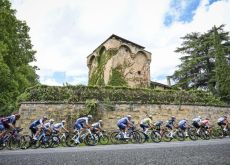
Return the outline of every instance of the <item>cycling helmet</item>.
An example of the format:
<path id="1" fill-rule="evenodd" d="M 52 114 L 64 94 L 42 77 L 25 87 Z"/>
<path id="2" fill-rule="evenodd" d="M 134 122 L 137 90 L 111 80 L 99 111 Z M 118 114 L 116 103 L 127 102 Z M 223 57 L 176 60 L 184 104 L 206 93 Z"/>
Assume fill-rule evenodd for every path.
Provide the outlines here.
<path id="1" fill-rule="evenodd" d="M 99 119 L 99 123 L 102 123 L 104 121 L 100 120 Z"/>
<path id="2" fill-rule="evenodd" d="M 132 116 L 131 115 L 127 115 L 128 118 L 132 118 Z"/>
<path id="3" fill-rule="evenodd" d="M 177 118 L 174 116 L 172 116 L 171 119 L 175 120 Z"/>
<path id="4" fill-rule="evenodd" d="M 54 122 L 54 119 L 50 119 L 49 122 Z"/>
<path id="5" fill-rule="evenodd" d="M 90 115 L 86 116 L 90 119 L 92 119 L 92 115 Z"/>
<path id="6" fill-rule="evenodd" d="M 227 118 L 227 115 L 222 116 L 225 118 Z"/>
<path id="7" fill-rule="evenodd" d="M 47 120 L 48 119 L 47 116 L 43 116 L 43 119 Z"/>
<path id="8" fill-rule="evenodd" d="M 209 118 L 207 117 L 204 119 L 209 120 Z"/>
<path id="9" fill-rule="evenodd" d="M 203 117 L 199 116 L 197 117 L 200 119 Z"/>
<path id="10" fill-rule="evenodd" d="M 63 123 L 66 123 L 66 121 L 64 120 L 60 121 Z"/>
<path id="11" fill-rule="evenodd" d="M 152 115 L 147 116 L 151 119 L 152 119 Z"/>

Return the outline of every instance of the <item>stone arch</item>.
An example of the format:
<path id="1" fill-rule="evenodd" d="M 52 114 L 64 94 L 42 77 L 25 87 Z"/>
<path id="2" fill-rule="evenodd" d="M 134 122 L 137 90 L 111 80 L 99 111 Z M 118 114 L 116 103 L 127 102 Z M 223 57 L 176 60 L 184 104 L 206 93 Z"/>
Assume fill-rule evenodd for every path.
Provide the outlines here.
<path id="1" fill-rule="evenodd" d="M 147 60 L 148 58 L 147 54 L 143 51 L 138 51 L 136 54 L 136 56 L 141 55 L 145 57 Z"/>
<path id="2" fill-rule="evenodd" d="M 96 57 L 94 56 L 96 55 L 92 55 L 89 59 L 88 64 L 88 66 L 91 66 L 94 62 Z"/>
<path id="3" fill-rule="evenodd" d="M 98 52 L 98 54 L 96 58 L 97 59 L 97 63 L 100 64 L 101 60 L 103 57 L 102 57 L 106 50 L 105 46 L 102 46 Z"/>
<path id="4" fill-rule="evenodd" d="M 99 56 L 101 56 L 106 50 L 105 46 L 102 46 L 99 51 Z"/>
<path id="5" fill-rule="evenodd" d="M 123 44 L 123 46 L 122 44 L 119 48 L 120 51 L 122 48 L 128 53 L 132 53 L 132 52 L 129 46 Z"/>

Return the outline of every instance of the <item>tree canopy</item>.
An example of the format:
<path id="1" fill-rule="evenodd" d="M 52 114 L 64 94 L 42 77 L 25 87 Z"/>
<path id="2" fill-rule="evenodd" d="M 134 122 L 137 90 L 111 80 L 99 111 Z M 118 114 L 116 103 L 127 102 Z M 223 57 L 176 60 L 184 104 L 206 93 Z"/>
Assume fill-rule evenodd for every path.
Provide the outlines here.
<path id="1" fill-rule="evenodd" d="M 213 28 L 204 33 L 200 33 L 194 32 L 186 35 L 182 37 L 183 43 L 182 41 L 181 47 L 179 47 L 174 51 L 182 54 L 181 60 L 181 64 L 178 66 L 178 70 L 174 71 L 173 78 L 175 81 L 177 86 L 187 90 L 192 89 L 198 89 L 207 90 L 218 96 L 225 97 L 224 95 L 229 95 L 225 92 L 223 92 L 222 87 L 223 87 L 225 91 L 230 91 L 229 85 L 227 85 L 228 81 L 225 79 L 228 79 L 230 72 L 228 71 L 230 66 L 228 64 L 228 58 L 230 50 L 230 41 L 229 32 L 224 32 L 224 25 L 220 25 L 219 27 L 214 26 Z M 223 73 L 226 74 L 221 78 L 220 78 Z"/>
<path id="2" fill-rule="evenodd" d="M 35 72 L 37 68 L 36 66 L 31 66 L 30 63 L 35 61 L 35 56 L 34 56 L 36 52 L 32 49 L 33 46 L 30 39 L 29 34 L 29 28 L 26 24 L 26 22 L 18 20 L 15 15 L 16 11 L 11 8 L 11 3 L 7 0 L 0 0 L 0 85 L 0 114 L 5 115 L 15 110 L 17 97 L 22 93 L 23 93 L 25 89 L 38 83 L 38 77 Z"/>

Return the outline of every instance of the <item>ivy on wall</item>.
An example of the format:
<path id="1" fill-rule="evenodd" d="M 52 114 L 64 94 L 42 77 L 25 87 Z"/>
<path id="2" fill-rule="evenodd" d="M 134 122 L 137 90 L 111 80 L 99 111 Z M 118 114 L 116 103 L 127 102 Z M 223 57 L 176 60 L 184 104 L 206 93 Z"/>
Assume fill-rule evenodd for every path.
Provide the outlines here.
<path id="1" fill-rule="evenodd" d="M 178 104 L 201 105 L 213 105 L 220 106 L 225 104 L 218 99 L 214 97 L 211 93 L 203 91 L 195 90 L 190 91 L 168 90 L 157 90 L 146 88 L 137 88 L 121 87 L 107 86 L 103 87 L 95 86 L 86 86 L 82 85 L 74 86 L 69 86 L 71 85 L 61 87 L 53 86 L 39 85 L 32 88 L 27 89 L 18 99 L 20 101 L 51 102 L 62 102 L 71 103 L 84 102 L 89 99 L 95 99 L 98 101 L 104 101 L 108 100 L 113 101 L 138 102 L 143 103 L 166 104 Z"/>
<path id="2" fill-rule="evenodd" d="M 126 86 L 128 85 L 127 82 L 126 82 L 124 77 L 122 73 L 117 69 L 112 69 L 112 74 L 110 76 L 109 80 L 108 85 L 115 86 Z"/>
<path id="3" fill-rule="evenodd" d="M 89 78 L 89 85 L 94 85 L 105 86 L 104 79 L 104 72 L 105 66 L 107 63 L 110 58 L 111 60 L 111 57 L 117 54 L 118 50 L 119 49 L 108 49 L 110 50 L 105 50 L 101 53 L 98 51 L 95 53 L 99 54 L 96 58 L 97 66 L 94 70 Z M 100 50 L 99 48 L 98 50 Z"/>

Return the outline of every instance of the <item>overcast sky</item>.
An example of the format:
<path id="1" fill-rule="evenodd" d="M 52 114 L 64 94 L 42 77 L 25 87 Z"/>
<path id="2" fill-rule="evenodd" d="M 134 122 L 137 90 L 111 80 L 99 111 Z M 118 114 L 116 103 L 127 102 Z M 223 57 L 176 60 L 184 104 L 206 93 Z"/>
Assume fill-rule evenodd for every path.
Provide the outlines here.
<path id="1" fill-rule="evenodd" d="M 192 32 L 205 32 L 215 25 L 226 24 L 225 30 L 230 32 L 230 0 L 224 0 L 221 1 L 217 0 L 11 0 L 13 8 L 17 10 L 17 14 L 18 19 L 26 21 L 30 29 L 30 36 L 34 48 L 37 52 L 35 56 L 37 60 L 34 64 L 41 69 L 36 73 L 40 76 L 40 81 L 42 84 L 55 85 L 61 85 L 66 82 L 73 85 L 80 84 L 87 84 L 88 80 L 88 70 L 86 62 L 86 57 L 98 46 L 112 34 L 120 36 L 143 46 L 152 53 L 151 72 L 151 80 L 160 82 L 166 84 L 166 76 L 172 75 L 180 61 L 180 54 L 174 53 L 175 48 L 180 46 L 181 41 L 180 37 Z"/>

